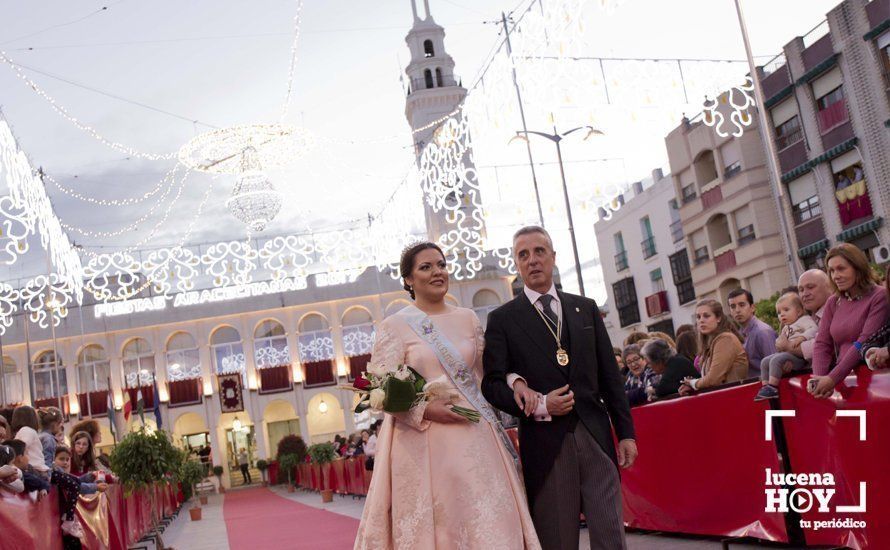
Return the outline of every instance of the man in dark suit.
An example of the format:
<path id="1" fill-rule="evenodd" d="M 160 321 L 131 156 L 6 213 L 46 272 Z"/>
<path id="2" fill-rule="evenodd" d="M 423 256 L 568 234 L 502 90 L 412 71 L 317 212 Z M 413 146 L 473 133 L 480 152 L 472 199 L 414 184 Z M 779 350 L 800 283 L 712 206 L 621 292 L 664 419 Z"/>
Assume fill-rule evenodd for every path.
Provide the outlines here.
<path id="1" fill-rule="evenodd" d="M 535 526 L 544 550 L 577 550 L 579 541 L 579 517 L 582 510 L 588 523 L 591 549 L 625 549 L 619 474 L 616 466 L 629 467 L 637 456 L 633 425 L 623 383 L 603 321 L 594 300 L 556 291 L 553 281 L 555 254 L 550 236 L 542 227 L 530 226 L 518 230 L 513 239 L 513 254 L 525 287 L 517 297 L 489 314 L 485 336 L 483 393 L 487 400 L 499 409 L 520 418 L 519 439 L 526 489 Z M 618 438 L 617 456 L 612 434 L 613 424 Z"/>

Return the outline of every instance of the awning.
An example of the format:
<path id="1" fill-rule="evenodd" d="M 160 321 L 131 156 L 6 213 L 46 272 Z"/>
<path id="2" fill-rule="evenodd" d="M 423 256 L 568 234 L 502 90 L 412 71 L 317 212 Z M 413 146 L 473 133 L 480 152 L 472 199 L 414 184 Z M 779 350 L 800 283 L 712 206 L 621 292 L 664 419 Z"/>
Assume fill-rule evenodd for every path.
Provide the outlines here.
<path id="1" fill-rule="evenodd" d="M 820 252 L 829 248 L 829 242 L 826 238 L 806 246 L 800 248 L 797 253 L 799 258 L 805 258 L 816 255 Z"/>
<path id="2" fill-rule="evenodd" d="M 836 53 L 820 63 L 812 69 L 808 71 L 795 82 L 799 86 L 809 82 L 836 64 L 839 56 L 840 55 Z"/>
<path id="3" fill-rule="evenodd" d="M 830 149 L 817 157 L 802 164 L 783 174 L 781 179 L 784 184 L 796 178 L 810 170 L 815 166 L 821 163 L 832 159 L 854 148 L 858 140 L 858 137 L 853 137 Z"/>
<path id="4" fill-rule="evenodd" d="M 843 231 L 837 235 L 837 240 L 847 242 L 851 241 L 873 231 L 881 226 L 883 219 L 880 217 L 874 217 L 866 221 Z"/>

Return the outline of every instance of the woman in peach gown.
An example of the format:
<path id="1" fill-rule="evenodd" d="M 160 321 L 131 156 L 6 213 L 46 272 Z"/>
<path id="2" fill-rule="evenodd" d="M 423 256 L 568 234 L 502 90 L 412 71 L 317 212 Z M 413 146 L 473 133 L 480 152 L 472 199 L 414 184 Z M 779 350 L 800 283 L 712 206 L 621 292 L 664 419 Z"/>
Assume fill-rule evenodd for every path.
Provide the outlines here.
<path id="1" fill-rule="evenodd" d="M 447 305 L 444 300 L 448 287 L 447 267 L 441 249 L 428 242 L 408 247 L 402 256 L 401 275 L 417 306 L 410 306 L 384 320 L 379 327 L 370 365 L 410 365 L 428 381 L 442 382 L 452 397 L 421 402 L 405 413 L 386 414 L 379 436 L 372 481 L 355 543 L 355 550 L 430 550 L 439 549 L 520 550 L 541 548 L 527 506 L 527 501 L 512 450 L 499 425 L 485 418 L 493 418 L 487 410 L 479 423 L 472 423 L 450 410 L 450 403 L 473 409 L 490 409 L 483 399 L 482 406 L 473 405 L 481 398 L 483 331 L 474 311 Z M 445 366 L 428 338 L 434 335 L 461 356 Z M 470 368 L 455 372 L 455 364 Z M 422 319 L 424 329 L 419 331 L 417 321 Z"/>

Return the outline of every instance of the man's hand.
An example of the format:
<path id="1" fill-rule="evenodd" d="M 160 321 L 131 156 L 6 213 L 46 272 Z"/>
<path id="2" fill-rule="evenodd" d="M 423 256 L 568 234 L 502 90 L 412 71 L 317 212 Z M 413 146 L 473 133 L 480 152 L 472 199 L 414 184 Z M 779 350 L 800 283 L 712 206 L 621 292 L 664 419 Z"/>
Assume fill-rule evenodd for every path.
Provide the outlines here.
<path id="1" fill-rule="evenodd" d="M 552 416 L 562 416 L 568 414 L 574 408 L 574 396 L 573 392 L 569 390 L 569 384 L 548 393 L 546 397 L 546 404 L 548 413 Z"/>
<path id="2" fill-rule="evenodd" d="M 101 492 L 105 492 L 106 491 L 108 486 L 107 484 L 103 482 L 99 482 L 98 484 L 97 482 L 97 491 Z"/>
<path id="3" fill-rule="evenodd" d="M 617 451 L 618 464 L 622 468 L 628 468 L 632 466 L 638 455 L 638 449 L 635 441 L 631 439 L 626 439 L 619 441 Z"/>
<path id="4" fill-rule="evenodd" d="M 810 380 L 815 380 L 815 382 L 808 382 L 808 390 L 816 399 L 825 399 L 830 397 L 833 393 L 835 386 L 834 380 L 827 376 L 813 376 Z"/>
<path id="5" fill-rule="evenodd" d="M 523 379 L 518 379 L 513 383 L 514 399 L 516 403 L 526 416 L 532 416 L 538 405 L 539 394 L 533 390 L 531 390 Z"/>
<path id="6" fill-rule="evenodd" d="M 449 424 L 450 423 L 460 423 L 469 421 L 466 418 L 452 411 L 450 405 L 450 401 L 443 399 L 437 399 L 429 402 L 424 411 L 424 419 L 434 422 Z"/>

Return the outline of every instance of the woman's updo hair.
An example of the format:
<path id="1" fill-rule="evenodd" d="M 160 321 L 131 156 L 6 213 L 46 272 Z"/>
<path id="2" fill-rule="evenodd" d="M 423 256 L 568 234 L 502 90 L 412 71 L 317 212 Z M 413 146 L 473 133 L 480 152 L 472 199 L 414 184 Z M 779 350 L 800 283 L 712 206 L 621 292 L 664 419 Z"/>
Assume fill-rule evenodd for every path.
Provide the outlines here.
<path id="1" fill-rule="evenodd" d="M 400 262 L 400 275 L 403 281 L 403 287 L 409 294 L 412 300 L 415 300 L 415 293 L 412 287 L 407 283 L 406 278 L 410 276 L 414 268 L 415 258 L 421 251 L 429 249 L 437 250 L 444 259 L 444 254 L 439 246 L 434 243 L 428 241 L 411 244 L 402 251 Z"/>

